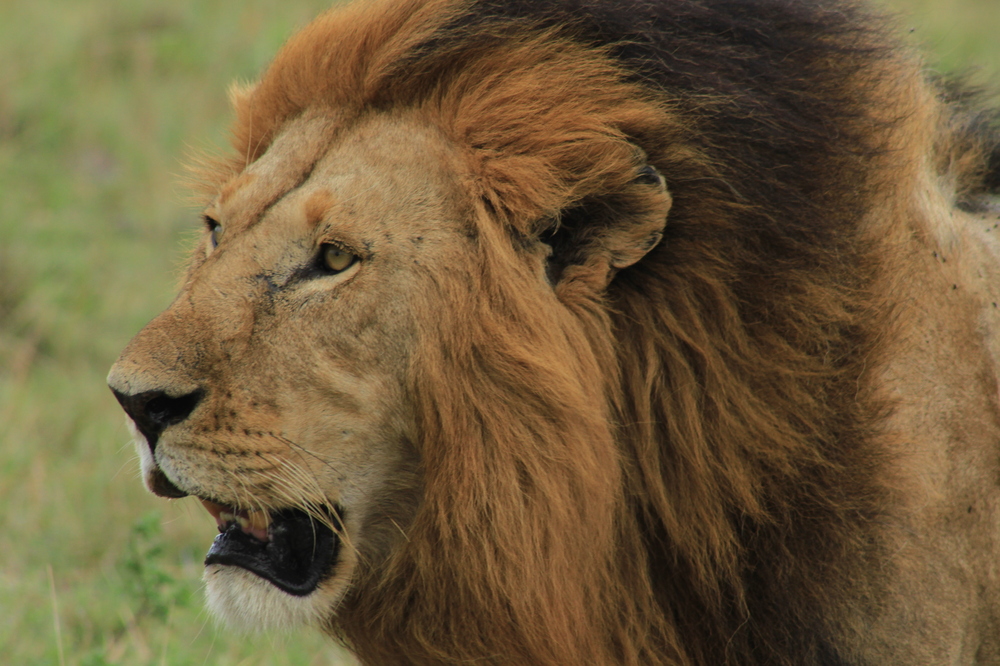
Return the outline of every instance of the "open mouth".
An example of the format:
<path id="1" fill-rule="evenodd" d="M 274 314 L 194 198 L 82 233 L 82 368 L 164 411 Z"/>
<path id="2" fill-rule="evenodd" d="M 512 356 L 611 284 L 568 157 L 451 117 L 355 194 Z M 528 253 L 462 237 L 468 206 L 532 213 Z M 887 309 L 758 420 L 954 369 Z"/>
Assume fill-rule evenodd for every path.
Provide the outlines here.
<path id="1" fill-rule="evenodd" d="M 302 510 L 292 508 L 269 512 L 241 510 L 202 498 L 203 505 L 216 519 L 219 531 L 206 557 L 204 565 L 217 564 L 241 567 L 263 578 L 289 594 L 299 596 L 309 595 L 330 572 L 338 554 L 340 539 L 328 525 Z M 340 511 L 335 508 L 329 512 L 330 522 L 340 527 Z"/>

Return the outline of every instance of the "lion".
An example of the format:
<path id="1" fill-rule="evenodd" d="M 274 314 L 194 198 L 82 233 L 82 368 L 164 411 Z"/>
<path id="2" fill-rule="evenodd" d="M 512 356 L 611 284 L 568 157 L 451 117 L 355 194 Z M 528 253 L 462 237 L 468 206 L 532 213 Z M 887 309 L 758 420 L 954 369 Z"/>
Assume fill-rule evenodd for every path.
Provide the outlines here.
<path id="1" fill-rule="evenodd" d="M 851 0 L 360 0 L 325 13 L 287 42 L 258 82 L 233 88 L 233 152 L 197 163 L 204 231 L 174 302 L 131 341 L 109 373 L 109 384 L 130 418 L 146 487 L 160 497 L 198 497 L 220 530 L 205 560 L 207 604 L 226 624 L 251 630 L 310 625 L 327 632 L 369 664 L 1000 664 L 1000 406 L 998 402 L 1000 230 L 990 195 L 1000 190 L 998 117 L 959 85 L 932 80 L 887 22 Z"/>

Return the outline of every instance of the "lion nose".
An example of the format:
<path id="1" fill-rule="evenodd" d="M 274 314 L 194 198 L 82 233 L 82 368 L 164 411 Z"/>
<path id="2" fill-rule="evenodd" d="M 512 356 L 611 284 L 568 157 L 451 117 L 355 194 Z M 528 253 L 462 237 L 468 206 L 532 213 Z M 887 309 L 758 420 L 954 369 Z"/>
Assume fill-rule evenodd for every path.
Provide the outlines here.
<path id="1" fill-rule="evenodd" d="M 141 434 L 145 437 L 152 452 L 155 448 L 160 434 L 168 427 L 184 421 L 193 411 L 204 395 L 204 391 L 199 389 L 181 396 L 173 397 L 162 391 L 147 391 L 131 395 L 124 394 L 113 388 L 113 393 L 127 414 L 132 418 Z"/>

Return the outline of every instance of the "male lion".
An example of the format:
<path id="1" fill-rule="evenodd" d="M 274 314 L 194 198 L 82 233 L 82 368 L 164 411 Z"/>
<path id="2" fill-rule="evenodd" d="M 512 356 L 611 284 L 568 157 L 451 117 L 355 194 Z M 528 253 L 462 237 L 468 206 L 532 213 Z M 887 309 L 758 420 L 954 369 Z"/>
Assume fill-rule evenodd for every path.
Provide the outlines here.
<path id="1" fill-rule="evenodd" d="M 998 400 L 1000 233 L 987 196 L 1000 188 L 1000 148 L 995 117 L 975 111 L 971 95 L 926 80 L 917 61 L 851 0 L 365 0 L 324 14 L 289 42 L 256 85 L 235 90 L 234 155 L 203 166 L 206 230 L 175 302 L 136 336 L 111 371 L 109 383 L 132 420 L 146 486 L 159 496 L 200 498 L 220 528 L 205 562 L 209 604 L 225 621 L 250 628 L 313 623 L 343 640 L 368 664 L 1000 664 L 1000 406 Z"/>

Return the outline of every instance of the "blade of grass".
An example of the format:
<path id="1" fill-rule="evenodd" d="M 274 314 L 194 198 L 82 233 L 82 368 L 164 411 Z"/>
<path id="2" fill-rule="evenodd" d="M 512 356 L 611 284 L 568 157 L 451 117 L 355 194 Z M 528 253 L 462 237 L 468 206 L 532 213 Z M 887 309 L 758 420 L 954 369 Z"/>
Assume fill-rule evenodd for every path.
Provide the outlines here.
<path id="1" fill-rule="evenodd" d="M 55 586 L 53 570 L 51 564 L 47 564 L 47 570 L 52 606 L 53 619 L 56 641 L 59 663 L 60 666 L 65 666 L 65 659 L 62 638 L 57 595 Z"/>

